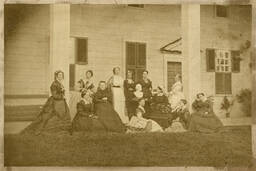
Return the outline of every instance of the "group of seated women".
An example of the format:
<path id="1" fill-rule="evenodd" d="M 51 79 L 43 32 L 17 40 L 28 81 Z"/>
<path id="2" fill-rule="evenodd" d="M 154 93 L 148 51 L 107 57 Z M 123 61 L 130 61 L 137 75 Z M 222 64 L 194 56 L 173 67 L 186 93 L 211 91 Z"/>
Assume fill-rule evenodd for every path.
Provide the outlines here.
<path id="1" fill-rule="evenodd" d="M 158 132 L 169 131 L 173 132 L 183 131 L 214 132 L 218 130 L 222 127 L 221 121 L 217 118 L 212 109 L 212 105 L 203 93 L 199 93 L 192 105 L 194 111 L 191 115 L 187 107 L 187 103 L 182 92 L 181 76 L 177 75 L 175 78 L 176 81 L 169 93 L 165 93 L 162 87 L 158 86 L 156 90 L 152 90 L 152 83 L 147 77 L 148 71 L 143 72 L 142 80 L 136 83 L 133 80 L 132 72 L 128 70 L 127 79 L 123 80 L 119 74 L 121 69 L 117 67 L 113 69 L 113 76 L 107 81 L 100 81 L 96 89 L 92 81 L 93 72 L 90 70 L 86 72 L 86 80 L 81 79 L 79 82 L 78 97 L 71 99 L 70 108 L 67 104 L 65 97 L 65 92 L 63 84 L 64 74 L 62 71 L 55 71 L 55 79 L 51 86 L 51 96 L 47 101 L 43 108 L 35 120 L 26 128 L 21 132 L 25 133 L 29 132 L 37 134 L 44 132 L 68 131 L 72 133 L 77 131 L 94 132 L 98 131 L 123 133 L 128 132 Z M 158 111 L 162 114 L 166 114 L 170 127 L 164 130 L 160 124 L 148 116 Z M 75 118 L 71 119 L 69 108 L 75 112 Z M 71 109 L 75 106 L 76 109 Z"/>

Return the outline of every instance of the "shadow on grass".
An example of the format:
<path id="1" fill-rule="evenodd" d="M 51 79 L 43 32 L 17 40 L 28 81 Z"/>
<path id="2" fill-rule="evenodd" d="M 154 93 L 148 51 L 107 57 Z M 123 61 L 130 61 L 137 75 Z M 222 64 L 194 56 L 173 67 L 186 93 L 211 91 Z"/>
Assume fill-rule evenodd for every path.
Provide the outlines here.
<path id="1" fill-rule="evenodd" d="M 67 133 L 35 136 L 29 135 L 5 135 L 5 165 L 8 166 L 212 166 L 216 167 L 233 166 L 247 166 L 251 164 L 252 153 L 251 144 L 251 128 L 247 127 L 227 127 L 219 133 L 209 134 L 202 134 L 189 132 L 181 133 L 151 133 L 129 134 L 114 134 L 108 133 L 102 134 L 76 133 L 71 136 Z"/>

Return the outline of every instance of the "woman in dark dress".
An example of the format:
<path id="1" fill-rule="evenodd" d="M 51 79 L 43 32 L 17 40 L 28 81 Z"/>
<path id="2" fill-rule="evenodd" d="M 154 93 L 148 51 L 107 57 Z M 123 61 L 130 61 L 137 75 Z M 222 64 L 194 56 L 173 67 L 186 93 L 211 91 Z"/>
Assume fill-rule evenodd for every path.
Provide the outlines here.
<path id="1" fill-rule="evenodd" d="M 24 133 L 33 133 L 38 135 L 39 134 L 43 132 L 53 132 L 66 131 L 70 131 L 71 125 L 71 119 L 69 113 L 69 109 L 65 99 L 65 90 L 63 84 L 62 85 L 64 78 L 64 73 L 61 71 L 56 71 L 54 75 L 55 80 L 53 82 L 50 88 L 52 96 L 49 97 L 42 110 L 39 114 L 35 121 L 34 121 L 27 127 L 21 132 Z"/>
<path id="2" fill-rule="evenodd" d="M 77 103 L 77 113 L 73 120 L 72 125 L 72 132 L 83 131 L 104 131 L 104 128 L 102 124 L 98 121 L 97 116 L 93 114 L 93 107 L 92 98 L 89 90 L 85 90 L 81 95 L 82 98 L 81 98 L 80 102 Z"/>
<path id="3" fill-rule="evenodd" d="M 81 98 L 81 94 L 85 91 L 89 90 L 90 94 L 92 95 L 96 92 L 95 87 L 93 81 L 93 71 L 91 70 L 87 70 L 85 74 L 85 78 L 80 79 L 75 86 L 75 91 L 71 91 L 70 93 L 70 97 L 69 106 L 71 118 L 73 119 L 77 112 L 77 104 L 80 100 Z"/>
<path id="4" fill-rule="evenodd" d="M 98 89 L 94 96 L 95 109 L 95 113 L 98 117 L 99 120 L 103 125 L 108 132 L 116 132 L 123 133 L 127 130 L 126 129 L 121 120 L 118 114 L 114 109 L 111 103 L 112 103 L 112 101 L 111 92 L 107 89 L 106 82 L 104 81 L 100 81 Z"/>
<path id="5" fill-rule="evenodd" d="M 141 86 L 142 84 L 143 97 L 145 100 L 145 109 L 146 113 L 150 113 L 150 103 L 152 96 L 152 83 L 150 79 L 148 79 L 148 72 L 146 69 L 144 72 L 143 70 L 142 80 L 140 82 Z"/>
<path id="6" fill-rule="evenodd" d="M 211 102 L 208 100 L 207 99 L 203 93 L 199 93 L 197 96 L 197 99 L 193 102 L 192 106 L 194 110 L 194 113 L 192 113 L 190 121 L 189 130 L 192 131 L 200 132 L 205 133 L 210 133 L 218 131 L 223 125 L 221 121 L 219 119 L 214 113 Z"/>
<path id="7" fill-rule="evenodd" d="M 137 107 L 136 103 L 132 100 L 134 98 L 135 84 L 132 78 L 132 73 L 133 75 L 132 71 L 128 70 L 127 74 L 127 78 L 128 79 L 124 80 L 124 93 L 126 102 L 126 106 L 129 119 L 131 119 L 131 118 L 135 113 L 136 107 Z"/>
<path id="8" fill-rule="evenodd" d="M 158 86 L 156 90 L 156 94 L 153 95 L 151 103 L 151 111 L 154 112 L 155 112 L 163 114 L 167 114 L 172 112 L 171 106 L 168 102 L 168 97 L 165 95 L 162 87 Z"/>

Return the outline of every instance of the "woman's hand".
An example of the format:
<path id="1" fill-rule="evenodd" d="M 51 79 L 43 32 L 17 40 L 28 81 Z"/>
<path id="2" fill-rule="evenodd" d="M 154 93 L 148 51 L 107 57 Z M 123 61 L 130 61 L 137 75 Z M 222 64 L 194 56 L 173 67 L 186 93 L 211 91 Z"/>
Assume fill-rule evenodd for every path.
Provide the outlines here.
<path id="1" fill-rule="evenodd" d="M 102 100 L 108 100 L 108 98 L 107 97 L 103 97 Z"/>

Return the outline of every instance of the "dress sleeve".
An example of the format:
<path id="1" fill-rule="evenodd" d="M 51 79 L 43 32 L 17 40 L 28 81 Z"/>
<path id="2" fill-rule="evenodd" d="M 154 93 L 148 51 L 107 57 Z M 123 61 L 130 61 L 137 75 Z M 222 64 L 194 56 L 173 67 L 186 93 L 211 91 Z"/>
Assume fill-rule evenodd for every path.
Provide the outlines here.
<path id="1" fill-rule="evenodd" d="M 102 98 L 101 92 L 96 92 L 94 96 L 94 103 L 98 103 L 103 101 Z"/>
<path id="2" fill-rule="evenodd" d="M 87 116 L 88 114 L 88 113 L 84 111 L 84 107 L 82 103 L 80 102 L 78 103 L 77 104 L 77 114 L 84 116 Z"/>
<path id="3" fill-rule="evenodd" d="M 110 91 L 107 91 L 106 95 L 108 99 L 107 101 L 111 103 L 112 103 L 113 100 L 112 97 L 113 99 L 112 94 Z"/>
<path id="4" fill-rule="evenodd" d="M 124 90 L 124 94 L 127 99 L 128 92 L 128 88 L 127 81 L 125 79 L 123 83 Z"/>
<path id="5" fill-rule="evenodd" d="M 59 85 L 55 83 L 52 83 L 51 88 L 50 86 L 51 92 L 51 93 L 54 99 L 63 99 L 64 95 L 61 91 L 61 87 L 59 87 Z"/>

